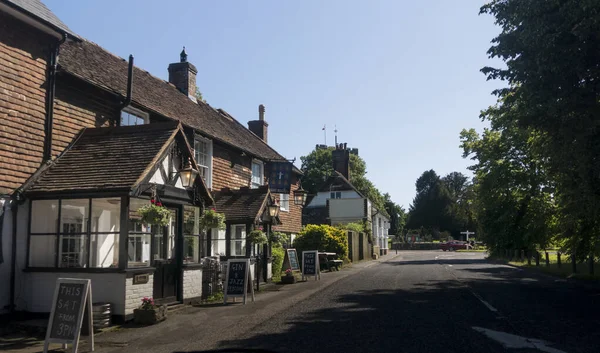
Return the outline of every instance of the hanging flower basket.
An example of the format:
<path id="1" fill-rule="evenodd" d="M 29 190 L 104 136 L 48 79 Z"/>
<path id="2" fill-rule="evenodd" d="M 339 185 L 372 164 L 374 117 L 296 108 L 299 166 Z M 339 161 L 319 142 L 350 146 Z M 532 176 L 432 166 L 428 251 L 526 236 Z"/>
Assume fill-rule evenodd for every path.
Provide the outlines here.
<path id="1" fill-rule="evenodd" d="M 141 217 L 141 222 L 148 225 L 153 225 L 164 226 L 169 224 L 171 213 L 167 208 L 163 207 L 159 201 L 155 203 L 153 199 L 150 205 L 143 206 L 138 209 L 138 213 Z"/>
<path id="2" fill-rule="evenodd" d="M 199 221 L 200 227 L 206 230 L 215 228 L 220 229 L 225 229 L 225 215 L 221 213 L 218 213 L 213 209 L 204 212 Z"/>
<path id="3" fill-rule="evenodd" d="M 260 230 L 252 230 L 247 236 L 246 240 L 252 244 L 257 244 L 259 245 L 264 244 L 267 242 L 267 238 L 264 232 Z"/>

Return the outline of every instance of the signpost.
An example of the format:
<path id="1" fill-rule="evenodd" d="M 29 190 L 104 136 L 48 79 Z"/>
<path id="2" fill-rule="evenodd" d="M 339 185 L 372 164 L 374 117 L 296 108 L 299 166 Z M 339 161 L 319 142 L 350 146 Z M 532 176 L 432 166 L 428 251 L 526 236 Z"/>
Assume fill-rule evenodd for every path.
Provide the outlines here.
<path id="1" fill-rule="evenodd" d="M 318 253 L 317 249 L 312 251 L 303 251 L 302 256 L 302 277 L 304 281 L 308 276 L 314 275 L 316 280 L 320 280 L 320 267 Z"/>
<path id="2" fill-rule="evenodd" d="M 475 235 L 475 232 L 469 232 L 468 230 L 466 231 L 460 232 L 460 234 L 465 234 L 466 236 L 466 240 L 468 243 L 469 239 L 469 235 Z"/>
<path id="3" fill-rule="evenodd" d="M 224 299 L 224 304 L 227 304 L 228 297 L 234 298 L 234 303 L 236 297 L 243 297 L 243 303 L 246 304 L 247 293 L 250 291 L 252 296 L 252 301 L 255 302 L 254 289 L 252 285 L 252 275 L 250 271 L 250 263 L 249 259 L 229 259 L 227 263 L 227 269 Z"/>
<path id="4" fill-rule="evenodd" d="M 88 310 L 88 328 L 90 332 L 88 342 L 90 351 L 94 351 L 94 340 L 91 287 L 91 281 L 88 279 L 79 279 L 59 278 L 57 280 L 52 305 L 44 346 L 44 353 L 48 353 L 49 343 L 62 343 L 65 348 L 67 343 L 71 343 L 73 348 L 73 353 L 77 352 L 84 314 L 84 310 Z"/>
<path id="5" fill-rule="evenodd" d="M 296 249 L 286 249 L 286 253 L 284 261 L 283 269 L 285 270 L 290 269 L 293 271 L 300 271 L 300 268 Z"/>

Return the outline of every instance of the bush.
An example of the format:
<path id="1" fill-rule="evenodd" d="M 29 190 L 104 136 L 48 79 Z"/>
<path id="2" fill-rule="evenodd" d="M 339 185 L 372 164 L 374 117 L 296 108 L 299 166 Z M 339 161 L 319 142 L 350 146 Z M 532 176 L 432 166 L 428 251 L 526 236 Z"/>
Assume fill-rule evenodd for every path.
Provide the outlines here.
<path id="1" fill-rule="evenodd" d="M 348 241 L 347 234 L 345 230 L 327 225 L 308 225 L 299 233 L 298 237 L 294 240 L 294 246 L 297 250 L 300 257 L 303 251 L 316 250 L 336 253 L 339 259 L 345 260 L 348 256 Z"/>
<path id="2" fill-rule="evenodd" d="M 285 254 L 285 250 L 280 246 L 273 246 L 272 251 L 272 258 L 273 256 L 272 265 L 272 272 L 273 280 L 279 280 L 281 276 L 282 267 L 284 259 Z"/>

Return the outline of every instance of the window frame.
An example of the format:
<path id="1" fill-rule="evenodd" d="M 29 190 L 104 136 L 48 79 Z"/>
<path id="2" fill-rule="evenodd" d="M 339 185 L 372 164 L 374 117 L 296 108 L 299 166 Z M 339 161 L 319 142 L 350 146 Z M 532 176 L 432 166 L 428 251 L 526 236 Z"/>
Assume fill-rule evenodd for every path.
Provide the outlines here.
<path id="1" fill-rule="evenodd" d="M 279 195 L 279 199 L 280 211 L 286 212 L 290 212 L 290 196 L 291 195 L 282 193 Z M 284 205 L 287 205 L 287 207 L 284 207 Z"/>
<path id="2" fill-rule="evenodd" d="M 210 189 L 212 188 L 213 160 L 213 141 L 204 137 L 199 135 L 194 135 L 194 158 L 199 168 L 207 168 L 207 177 L 205 181 L 206 187 Z M 205 153 L 208 159 L 209 159 L 208 166 L 203 166 L 205 165 L 200 164 L 198 158 L 196 158 L 197 152 L 196 143 L 200 141 L 205 142 L 207 145 L 208 152 Z"/>
<path id="3" fill-rule="evenodd" d="M 330 199 L 339 199 L 343 198 L 341 196 L 341 191 L 330 191 Z"/>
<path id="4" fill-rule="evenodd" d="M 251 188 L 254 189 L 259 188 L 259 187 L 264 185 L 264 164 L 261 160 L 253 159 L 251 163 L 251 181 L 250 179 L 251 184 Z M 260 166 L 260 183 L 255 183 L 254 180 L 255 176 L 254 175 L 254 166 L 255 164 Z"/>
<path id="5" fill-rule="evenodd" d="M 246 243 L 247 233 L 247 229 L 246 224 L 233 224 L 230 226 L 229 249 L 229 253 L 231 257 L 237 257 L 246 256 L 246 249 L 247 241 Z M 236 243 L 241 243 L 241 252 L 242 253 L 238 254 L 234 251 Z M 238 228 L 242 228 L 242 238 L 236 238 L 235 235 Z"/>
<path id="6" fill-rule="evenodd" d="M 92 226 L 93 200 L 99 200 L 111 198 L 110 196 L 105 196 L 101 197 L 78 197 L 38 199 L 29 200 L 29 213 L 27 235 L 26 264 L 26 269 L 43 269 L 47 271 L 74 271 L 72 270 L 87 272 L 110 271 L 118 271 L 120 263 L 120 250 L 121 222 L 120 218 L 123 206 L 120 202 L 118 212 L 119 220 L 117 223 L 119 227 L 119 231 L 93 231 Z M 33 209 L 36 201 L 55 201 L 57 206 L 56 220 L 54 220 L 51 231 L 45 232 L 32 232 L 32 219 Z M 99 248 L 92 248 L 94 236 L 105 235 L 114 237 L 113 245 L 116 252 L 112 254 L 113 258 L 113 264 L 105 267 L 97 266 L 91 266 L 93 254 L 97 252 Z M 49 250 L 54 253 L 48 254 L 54 258 L 47 262 L 53 264 L 50 266 L 31 266 L 31 241 L 32 237 L 53 237 L 54 248 Z M 69 218 L 64 218 L 63 211 L 64 201 L 72 201 L 74 200 L 82 200 L 87 201 L 86 208 L 86 213 L 82 220 L 81 224 L 77 223 L 69 222 Z M 64 253 L 69 254 L 75 254 L 75 252 L 69 251 L 63 252 L 63 241 L 72 242 L 80 242 L 79 247 L 84 249 L 76 254 L 83 254 L 84 259 L 78 262 L 82 262 L 82 266 L 63 266 L 63 262 L 61 258 Z M 65 232 L 63 228 L 64 224 L 74 224 L 81 225 L 83 231 L 79 232 Z M 120 201 L 122 197 L 118 197 Z"/>
<path id="7" fill-rule="evenodd" d="M 150 124 L 149 123 L 149 114 L 139 109 L 135 108 L 131 106 L 127 106 L 122 109 L 119 119 L 119 126 L 138 126 L 137 124 L 135 125 L 128 125 L 130 124 L 124 125 L 122 123 L 122 116 L 121 114 L 124 112 L 137 117 L 143 119 L 144 123 L 140 125 Z"/>

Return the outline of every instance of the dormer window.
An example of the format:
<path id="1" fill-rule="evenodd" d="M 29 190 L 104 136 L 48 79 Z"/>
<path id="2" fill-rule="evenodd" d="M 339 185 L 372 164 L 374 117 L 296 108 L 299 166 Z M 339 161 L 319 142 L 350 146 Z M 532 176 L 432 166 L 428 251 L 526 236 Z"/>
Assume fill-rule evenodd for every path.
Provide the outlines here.
<path id="1" fill-rule="evenodd" d="M 212 188 L 212 158 L 213 156 L 212 141 L 199 136 L 195 136 L 194 145 L 195 159 L 199 169 L 200 175 L 208 188 Z"/>
<path id="2" fill-rule="evenodd" d="M 255 161 L 252 161 L 252 170 L 251 187 L 254 188 L 258 188 L 258 187 L 263 185 L 264 183 L 264 166 L 262 162 L 257 160 L 253 160 Z"/>
<path id="3" fill-rule="evenodd" d="M 146 113 L 138 109 L 131 107 L 126 107 L 121 111 L 121 115 L 120 126 L 131 126 L 147 124 L 149 121 L 149 117 L 148 113 Z"/>

